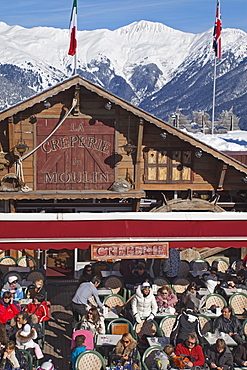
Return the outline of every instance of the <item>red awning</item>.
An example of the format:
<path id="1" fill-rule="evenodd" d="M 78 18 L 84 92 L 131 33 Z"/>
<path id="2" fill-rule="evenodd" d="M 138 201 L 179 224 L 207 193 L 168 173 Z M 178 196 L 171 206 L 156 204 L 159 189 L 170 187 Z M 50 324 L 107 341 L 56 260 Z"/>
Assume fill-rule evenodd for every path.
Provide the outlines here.
<path id="1" fill-rule="evenodd" d="M 64 214 L 60 215 L 52 214 L 0 214 L 0 249 L 4 250 L 9 249 L 72 249 L 76 248 L 87 249 L 92 243 L 154 242 L 168 242 L 170 248 L 181 247 L 186 248 L 199 247 L 247 247 L 247 214 L 220 213 L 214 214 L 202 213 L 123 213 L 101 214 Z"/>

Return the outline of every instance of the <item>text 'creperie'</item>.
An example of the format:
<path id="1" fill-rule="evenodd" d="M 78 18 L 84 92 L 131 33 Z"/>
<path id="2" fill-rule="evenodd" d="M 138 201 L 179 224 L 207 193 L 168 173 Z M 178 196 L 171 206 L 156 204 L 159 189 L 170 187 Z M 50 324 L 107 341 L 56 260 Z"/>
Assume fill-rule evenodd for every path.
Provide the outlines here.
<path id="1" fill-rule="evenodd" d="M 92 257 L 95 259 L 100 258 L 104 259 L 111 258 L 122 258 L 120 259 L 127 258 L 152 258 L 154 257 L 159 258 L 163 258 L 168 256 L 168 243 L 156 244 L 158 243 L 149 243 L 137 244 L 131 243 L 133 244 L 115 245 L 92 245 Z"/>

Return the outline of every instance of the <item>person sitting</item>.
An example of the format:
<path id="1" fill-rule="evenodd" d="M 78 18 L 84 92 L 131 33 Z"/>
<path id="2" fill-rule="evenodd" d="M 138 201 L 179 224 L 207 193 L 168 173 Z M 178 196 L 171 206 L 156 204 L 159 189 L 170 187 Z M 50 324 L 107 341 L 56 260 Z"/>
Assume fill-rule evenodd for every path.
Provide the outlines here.
<path id="1" fill-rule="evenodd" d="M 82 352 L 86 351 L 85 340 L 86 339 L 84 335 L 78 335 L 75 339 L 75 348 L 73 348 L 73 349 L 70 356 L 72 366 L 72 370 L 75 370 L 75 367 L 76 361 L 78 357 Z"/>
<path id="2" fill-rule="evenodd" d="M 14 341 L 8 341 L 5 346 L 5 348 L 0 351 L 0 359 L 1 357 L 0 364 L 0 368 L 3 369 L 8 369 L 13 370 L 18 369 L 29 370 L 30 366 L 27 359 L 24 356 L 21 351 L 17 348 L 16 347 Z"/>
<path id="3" fill-rule="evenodd" d="M 5 326 L 3 323 L 0 323 L 0 348 L 1 350 L 4 345 L 5 347 L 5 345 L 9 340 L 9 338 L 8 338 Z"/>
<path id="4" fill-rule="evenodd" d="M 75 329 L 80 330 L 80 329 L 84 330 L 88 330 L 92 332 L 94 337 L 99 334 L 105 334 L 105 329 L 104 318 L 103 316 L 99 314 L 98 310 L 96 307 L 92 307 L 88 312 L 88 314 L 83 316 L 81 320 L 78 324 L 79 324 L 77 328 Z"/>
<path id="5" fill-rule="evenodd" d="M 218 317 L 215 321 L 214 326 L 214 331 L 218 330 L 219 332 L 223 332 L 229 334 L 238 344 L 242 344 L 244 341 L 242 338 L 243 332 L 243 328 L 238 318 L 232 314 L 232 308 L 229 306 L 225 306 L 222 310 L 222 315 Z"/>
<path id="6" fill-rule="evenodd" d="M 45 296 L 46 293 L 44 285 L 44 281 L 41 279 L 36 279 L 35 282 L 28 286 L 27 290 L 26 297 L 29 298 L 33 299 L 36 294 L 39 293 L 40 293 Z"/>
<path id="7" fill-rule="evenodd" d="M 130 362 L 133 364 L 137 364 L 138 366 L 137 353 L 138 355 L 137 348 L 137 343 L 134 339 L 130 333 L 126 333 L 124 334 L 123 334 L 121 339 L 118 342 L 111 356 L 111 361 L 115 364 L 119 363 L 119 364 L 123 365 L 123 367 L 126 362 Z"/>
<path id="8" fill-rule="evenodd" d="M 48 321 L 50 318 L 50 302 L 46 301 L 44 295 L 40 293 L 37 293 L 33 299 L 33 302 L 27 305 L 24 310 L 29 313 L 31 313 L 37 315 L 38 319 L 39 324 L 40 323 L 44 321 Z"/>
<path id="9" fill-rule="evenodd" d="M 245 271 L 242 269 L 238 271 L 236 276 L 235 285 L 237 289 L 240 289 L 247 290 L 247 280 L 245 276 Z"/>
<path id="10" fill-rule="evenodd" d="M 233 368 L 233 358 L 232 354 L 230 350 L 226 345 L 225 340 L 220 338 L 218 339 L 217 339 L 216 343 L 210 346 L 206 351 L 206 361 L 210 369 L 225 370 L 227 370 Z"/>
<path id="11" fill-rule="evenodd" d="M 34 349 L 35 354 L 38 360 L 39 359 L 40 359 L 44 357 L 44 356 L 40 347 L 38 343 L 34 342 L 35 339 L 37 339 L 37 333 L 35 329 L 30 326 L 30 324 L 26 323 L 23 327 L 23 328 L 17 331 L 16 336 L 16 343 L 18 347 L 18 348 L 27 350 L 31 348 L 32 349 Z"/>
<path id="12" fill-rule="evenodd" d="M 247 365 L 247 342 L 244 342 L 238 346 L 234 352 L 234 362 L 240 367 L 246 367 Z"/>
<path id="13" fill-rule="evenodd" d="M 6 291 L 5 293 L 4 291 L 2 298 L 0 302 L 0 323 L 6 324 L 7 321 L 10 320 L 18 314 L 21 310 L 21 309 L 20 305 L 16 303 L 13 299 L 13 296 L 11 292 L 10 291 Z"/>
<path id="14" fill-rule="evenodd" d="M 183 363 L 185 368 L 191 368 L 195 366 L 204 366 L 205 362 L 205 359 L 202 347 L 199 344 L 198 335 L 194 332 L 190 332 L 187 336 L 184 342 L 180 343 L 178 343 L 175 349 L 175 354 L 178 356 L 184 356 L 184 359 L 182 359 L 182 363 Z"/>
<path id="15" fill-rule="evenodd" d="M 129 275 L 127 279 L 125 280 L 126 286 L 126 288 L 130 289 L 133 291 L 135 291 L 139 285 L 140 285 L 145 282 L 149 282 L 150 284 L 152 283 L 152 279 L 148 272 L 145 269 L 145 264 L 141 262 L 139 262 L 136 267 L 136 270 L 130 274 Z"/>
<path id="16" fill-rule="evenodd" d="M 194 304 L 194 310 L 197 312 L 199 310 L 200 302 L 200 297 L 197 291 L 197 285 L 195 282 L 191 282 L 188 286 L 185 291 L 182 295 L 180 302 L 180 311 L 182 311 L 186 306 L 188 300 L 192 301 Z"/>
<path id="17" fill-rule="evenodd" d="M 164 370 L 168 369 L 170 364 L 170 360 L 172 357 L 173 354 L 175 357 L 174 348 L 172 345 L 166 345 L 163 350 L 158 350 L 155 354 L 153 362 L 150 370 Z"/>
<path id="18" fill-rule="evenodd" d="M 204 274 L 202 278 L 203 278 L 204 282 L 205 285 L 209 292 L 210 293 L 214 293 L 214 291 L 218 284 L 220 284 L 217 274 L 218 270 L 216 267 L 211 267 L 210 272 L 209 274 Z"/>
<path id="19" fill-rule="evenodd" d="M 158 289 L 156 297 L 155 296 L 159 311 L 160 310 L 165 309 L 171 306 L 173 309 L 178 301 L 177 297 L 173 292 L 171 288 L 167 285 L 165 285 Z"/>
<path id="20" fill-rule="evenodd" d="M 157 312 L 158 307 L 153 293 L 150 285 L 148 282 L 144 282 L 142 285 L 137 288 L 135 295 L 131 301 L 131 307 L 132 315 L 136 322 L 139 323 L 143 320 L 147 320 L 149 321 L 153 320 Z"/>
<path id="21" fill-rule="evenodd" d="M 11 292 L 13 297 L 14 301 L 20 301 L 24 297 L 22 288 L 18 282 L 18 278 L 15 276 L 9 276 L 8 278 L 8 282 L 4 285 L 1 292 L 1 296 L 3 296 L 4 292 L 9 291 Z"/>
<path id="22" fill-rule="evenodd" d="M 79 287 L 81 283 L 87 282 L 91 282 L 94 276 L 93 267 L 89 264 L 85 266 L 84 265 L 83 271 L 80 277 L 79 278 L 78 284 L 77 287 Z"/>
<path id="23" fill-rule="evenodd" d="M 23 329 L 24 325 L 28 323 L 31 327 L 35 329 L 37 334 L 37 340 L 42 339 L 44 335 L 41 325 L 38 323 L 37 316 L 35 315 L 29 315 L 26 311 L 22 311 L 18 313 L 16 317 L 12 318 L 10 322 L 10 326 L 7 331 L 7 335 L 9 339 L 15 341 L 16 337 L 16 333 L 20 330 Z"/>
<path id="24" fill-rule="evenodd" d="M 185 341 L 189 333 L 192 331 L 196 333 L 198 337 L 200 342 L 202 342 L 202 333 L 201 333 L 199 320 L 197 315 L 194 311 L 194 303 L 189 299 L 186 303 L 186 307 L 184 311 L 179 315 L 177 317 L 176 321 L 174 325 L 171 333 L 170 342 L 171 344 L 175 344 L 175 338 L 177 344 Z"/>

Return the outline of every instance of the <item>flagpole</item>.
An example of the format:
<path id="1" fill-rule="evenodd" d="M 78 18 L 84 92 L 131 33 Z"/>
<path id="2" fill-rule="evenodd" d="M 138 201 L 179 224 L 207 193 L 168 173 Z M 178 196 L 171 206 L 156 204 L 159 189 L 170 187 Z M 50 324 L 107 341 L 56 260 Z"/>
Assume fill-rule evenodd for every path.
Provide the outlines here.
<path id="1" fill-rule="evenodd" d="M 77 51 L 74 56 L 74 70 L 72 75 L 76 75 L 77 73 Z"/>
<path id="2" fill-rule="evenodd" d="M 213 83 L 213 96 L 212 113 L 212 130 L 211 132 L 213 136 L 214 133 L 214 129 L 215 113 L 215 102 L 216 86 L 216 57 L 215 55 L 214 62 L 214 66 Z"/>

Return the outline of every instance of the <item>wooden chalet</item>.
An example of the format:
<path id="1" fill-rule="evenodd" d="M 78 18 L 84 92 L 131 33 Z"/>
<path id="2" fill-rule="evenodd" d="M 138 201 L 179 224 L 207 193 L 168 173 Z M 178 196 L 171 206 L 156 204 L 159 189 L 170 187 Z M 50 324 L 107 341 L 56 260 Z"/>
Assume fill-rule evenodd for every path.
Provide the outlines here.
<path id="1" fill-rule="evenodd" d="M 246 192 L 247 166 L 235 159 L 214 149 L 185 133 L 78 76 L 75 76 L 0 113 L 0 142 L 1 146 L 0 159 L 0 211 L 5 212 L 71 212 L 128 212 L 139 211 L 147 199 L 152 200 L 159 212 L 159 206 L 164 206 L 166 211 L 180 210 L 219 211 L 214 202 L 207 202 L 217 194 Z"/>

